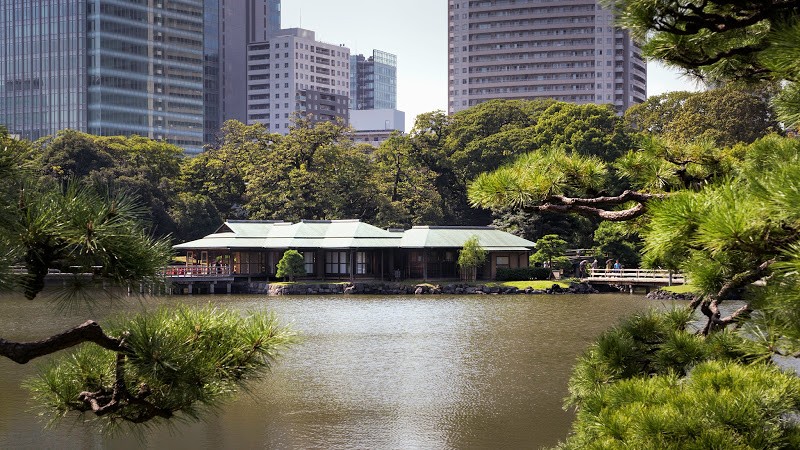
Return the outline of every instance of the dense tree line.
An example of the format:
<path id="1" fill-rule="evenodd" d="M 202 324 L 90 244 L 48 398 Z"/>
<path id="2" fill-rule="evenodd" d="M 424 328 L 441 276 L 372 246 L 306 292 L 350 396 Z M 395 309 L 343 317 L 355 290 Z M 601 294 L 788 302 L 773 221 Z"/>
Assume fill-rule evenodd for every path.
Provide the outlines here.
<path id="1" fill-rule="evenodd" d="M 99 137 L 69 130 L 30 144 L 29 160 L 39 179 L 62 182 L 69 180 L 134 193 L 147 208 L 152 233 L 182 242 L 209 234 L 225 219 L 279 219 L 284 220 L 357 218 L 383 227 L 421 225 L 485 225 L 491 223 L 532 240 L 551 234 L 560 234 L 573 248 L 600 245 L 593 238 L 598 219 L 499 204 L 489 209 L 477 208 L 468 201 L 467 186 L 482 173 L 492 171 L 524 155 L 547 154 L 579 155 L 608 164 L 638 147 L 644 136 L 658 135 L 669 141 L 685 141 L 687 136 L 696 136 L 698 142 L 729 144 L 749 142 L 778 128 L 769 101 L 773 89 L 749 90 L 729 86 L 703 93 L 673 93 L 651 99 L 620 117 L 607 105 L 577 105 L 552 101 L 490 101 L 449 116 L 437 111 L 420 115 L 408 135 L 396 134 L 378 148 L 354 143 L 347 127 L 329 122 L 313 124 L 300 117 L 287 135 L 272 133 L 261 125 L 246 125 L 233 121 L 224 124 L 218 144 L 195 156 L 187 156 L 174 145 L 139 137 Z M 609 177 L 594 187 L 597 193 L 616 194 L 628 187 L 627 181 Z M 730 104 L 749 105 L 738 113 Z M 605 241 L 613 235 L 603 231 Z"/>

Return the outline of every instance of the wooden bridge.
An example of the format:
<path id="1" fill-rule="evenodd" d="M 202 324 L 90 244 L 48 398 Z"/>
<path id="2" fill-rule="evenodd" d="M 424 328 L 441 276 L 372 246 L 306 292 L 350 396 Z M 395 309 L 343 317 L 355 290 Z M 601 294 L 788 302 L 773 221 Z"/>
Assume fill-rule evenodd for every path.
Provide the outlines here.
<path id="1" fill-rule="evenodd" d="M 688 283 L 686 277 L 681 273 L 668 270 L 634 269 L 596 269 L 590 270 L 590 274 L 586 277 L 581 278 L 581 281 L 591 284 L 607 284 L 612 285 L 625 286 L 629 288 L 632 293 L 635 286 L 640 286 L 645 287 L 648 292 L 650 287 L 680 285 Z"/>

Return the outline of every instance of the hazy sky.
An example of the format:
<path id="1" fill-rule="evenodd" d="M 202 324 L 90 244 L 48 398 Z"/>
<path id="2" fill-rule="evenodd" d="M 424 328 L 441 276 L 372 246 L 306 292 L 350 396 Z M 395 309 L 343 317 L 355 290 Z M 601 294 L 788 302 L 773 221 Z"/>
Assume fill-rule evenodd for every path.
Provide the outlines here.
<path id="1" fill-rule="evenodd" d="M 447 107 L 447 0 L 282 0 L 282 24 L 284 28 L 300 27 L 315 31 L 317 40 L 333 44 L 343 44 L 350 48 L 351 54 L 371 54 L 374 48 L 396 54 L 398 58 L 398 108 L 406 113 L 406 132 L 410 129 L 417 114 L 440 109 L 446 111 Z M 674 72 L 651 62 L 648 66 L 648 96 L 676 90 L 696 90 L 693 83 L 680 77 Z"/>

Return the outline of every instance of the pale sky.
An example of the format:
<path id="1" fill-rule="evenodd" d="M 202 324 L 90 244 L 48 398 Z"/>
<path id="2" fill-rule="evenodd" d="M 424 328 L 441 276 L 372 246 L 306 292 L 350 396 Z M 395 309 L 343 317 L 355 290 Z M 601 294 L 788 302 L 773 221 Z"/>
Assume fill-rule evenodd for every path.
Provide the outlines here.
<path id="1" fill-rule="evenodd" d="M 282 0 L 282 28 L 300 27 L 315 31 L 317 40 L 333 44 L 343 44 L 350 49 L 351 54 L 363 54 L 368 57 L 375 48 L 398 56 L 398 109 L 406 113 L 406 131 L 410 130 L 418 114 L 438 110 L 447 111 L 447 0 Z M 676 90 L 697 90 L 695 84 L 656 63 L 648 63 L 648 96 Z"/>

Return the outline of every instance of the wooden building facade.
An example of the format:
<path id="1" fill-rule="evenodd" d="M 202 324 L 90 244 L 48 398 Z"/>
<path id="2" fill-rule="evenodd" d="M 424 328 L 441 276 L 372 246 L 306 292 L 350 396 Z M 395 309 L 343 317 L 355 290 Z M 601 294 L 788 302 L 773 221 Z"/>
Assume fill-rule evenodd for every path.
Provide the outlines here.
<path id="1" fill-rule="evenodd" d="M 487 264 L 478 272 L 479 279 L 494 279 L 498 268 L 526 267 L 534 243 L 491 227 L 416 227 L 406 230 L 391 229 L 385 230 L 357 220 L 306 220 L 295 223 L 276 221 L 228 221 L 213 233 L 201 239 L 177 245 L 173 248 L 186 257 L 185 265 L 169 267 L 167 276 L 219 276 L 254 279 L 274 279 L 277 265 L 286 250 L 293 249 L 301 253 L 305 261 L 306 279 L 321 280 L 350 280 L 365 279 L 388 280 L 411 279 L 459 279 L 458 253 L 467 239 L 475 235 L 488 254 Z"/>

